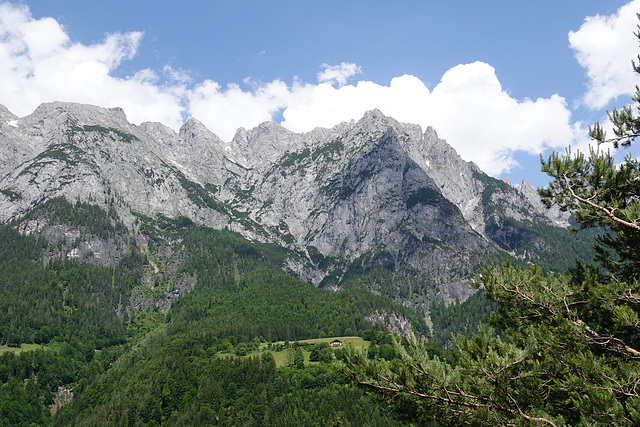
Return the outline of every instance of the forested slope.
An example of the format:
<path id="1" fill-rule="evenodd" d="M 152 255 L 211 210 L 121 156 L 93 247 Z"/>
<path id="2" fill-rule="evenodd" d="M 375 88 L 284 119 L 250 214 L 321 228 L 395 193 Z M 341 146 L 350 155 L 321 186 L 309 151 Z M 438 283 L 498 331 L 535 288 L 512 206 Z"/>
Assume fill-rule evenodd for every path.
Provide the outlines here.
<path id="1" fill-rule="evenodd" d="M 394 313 L 412 323 L 416 331 L 427 333 L 423 320 L 415 312 L 394 303 L 388 298 L 358 289 L 334 292 L 318 289 L 283 272 L 278 263 L 282 256 L 272 247 L 250 243 L 235 233 L 196 227 L 189 221 L 170 221 L 157 228 L 143 254 L 130 235 L 117 233 L 115 228 L 105 238 L 130 241 L 130 248 L 113 266 L 95 265 L 82 259 L 60 259 L 55 254 L 71 250 L 74 242 L 63 240 L 56 242 L 19 232 L 16 223 L 0 227 L 0 270 L 3 292 L 0 329 L 3 344 L 40 343 L 40 350 L 16 355 L 9 351 L 0 357 L 0 425 L 58 424 L 69 425 L 123 424 L 142 425 L 200 425 L 215 423 L 265 422 L 270 425 L 321 425 L 340 419 L 344 425 L 395 425 L 395 421 L 360 391 L 338 381 L 331 365 L 276 369 L 272 356 L 265 352 L 250 358 L 237 358 L 234 354 L 256 349 L 260 342 L 291 341 L 324 336 L 359 335 L 369 328 L 382 328 L 368 320 L 370 313 Z M 155 276 L 154 268 L 168 268 L 163 281 L 187 277 L 196 279 L 194 289 L 173 301 L 169 309 L 134 309 L 131 294 L 158 297 L 153 288 L 165 285 L 145 279 Z M 182 262 L 172 269 L 162 263 L 162 245 L 172 244 Z M 98 233 L 82 220 L 67 217 L 65 227 L 93 235 Z M 47 205 L 46 216 L 50 223 L 66 205 L 58 200 L 57 205 Z M 62 406 L 62 390 L 72 390 L 73 400 Z M 61 408 L 52 416 L 51 407 Z M 108 218 L 107 212 L 94 212 Z"/>

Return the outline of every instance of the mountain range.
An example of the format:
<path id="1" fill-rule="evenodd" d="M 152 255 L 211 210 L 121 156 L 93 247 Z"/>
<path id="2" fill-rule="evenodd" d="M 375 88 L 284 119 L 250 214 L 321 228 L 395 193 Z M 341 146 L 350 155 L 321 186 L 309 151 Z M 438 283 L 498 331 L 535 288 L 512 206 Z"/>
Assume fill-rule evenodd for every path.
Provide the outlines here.
<path id="1" fill-rule="evenodd" d="M 49 252 L 49 258 L 75 258 L 98 265 L 114 265 L 125 254 L 128 238 L 145 251 L 152 240 L 152 233 L 167 224 L 185 223 L 237 232 L 249 240 L 279 248 L 283 270 L 319 287 L 334 289 L 359 286 L 425 312 L 433 301 L 464 300 L 475 291 L 468 282 L 484 263 L 508 258 L 515 262 L 535 262 L 550 270 L 561 269 L 591 242 L 567 231 L 569 214 L 545 207 L 527 180 L 518 185 L 487 176 L 474 163 L 465 161 L 430 127 L 423 131 L 418 125 L 401 123 L 375 110 L 367 112 L 360 120 L 342 123 L 330 129 L 319 128 L 307 133 L 295 133 L 268 121 L 251 130 L 240 128 L 230 142 L 223 141 L 196 119 L 189 119 L 177 132 L 160 123 L 130 124 L 122 109 L 58 102 L 42 104 L 30 115 L 19 118 L 0 105 L 0 222 L 13 224 L 21 233 L 43 235 L 50 243 L 65 242 Z M 103 237 L 56 223 L 37 208 L 61 197 L 72 203 L 91 203 L 108 211 L 112 222 L 124 225 L 124 235 Z M 152 288 L 169 265 L 181 263 L 175 244 L 154 252 L 153 269 L 144 282 Z M 168 300 L 189 290 L 193 281 L 183 277 L 166 290 Z M 135 300 L 136 305 L 150 304 L 142 297 Z"/>

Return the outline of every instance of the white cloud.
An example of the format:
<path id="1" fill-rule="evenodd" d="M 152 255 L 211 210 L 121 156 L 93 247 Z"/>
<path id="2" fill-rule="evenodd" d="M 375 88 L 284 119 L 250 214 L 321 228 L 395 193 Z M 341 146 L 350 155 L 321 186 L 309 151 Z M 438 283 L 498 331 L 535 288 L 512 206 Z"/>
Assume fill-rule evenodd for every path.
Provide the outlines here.
<path id="1" fill-rule="evenodd" d="M 588 90 L 581 102 L 590 108 L 597 109 L 605 107 L 608 102 L 614 100 L 619 96 L 632 94 L 636 84 L 640 83 L 638 75 L 633 72 L 630 60 L 637 58 L 639 44 L 638 39 L 633 32 L 637 31 L 638 19 L 637 14 L 640 10 L 640 0 L 635 0 L 619 8 L 616 13 L 609 16 L 598 15 L 586 18 L 582 26 L 577 31 L 569 33 L 569 42 L 580 65 L 585 68 L 589 79 Z"/>
<path id="2" fill-rule="evenodd" d="M 135 55 L 143 35 L 139 32 L 108 34 L 102 43 L 88 46 L 71 42 L 63 27 L 52 18 L 33 19 L 27 7 L 3 3 L 0 6 L 0 102 L 16 114 L 23 115 L 30 114 L 41 102 L 56 101 L 70 101 L 94 104 L 107 107 L 121 106 L 131 121 L 136 123 L 149 120 L 160 121 L 174 127 L 180 126 L 183 109 L 179 103 L 185 89 L 179 85 L 168 87 L 159 86 L 155 74 L 149 70 L 142 70 L 131 77 L 122 79 L 110 75 L 124 60 L 131 59 Z"/>
<path id="3" fill-rule="evenodd" d="M 169 65 L 164 65 L 163 70 L 164 74 L 173 81 L 183 84 L 189 83 L 192 80 L 188 72 L 180 68 L 177 69 Z"/>
<path id="4" fill-rule="evenodd" d="M 197 117 L 224 140 L 229 141 L 239 127 L 251 128 L 282 113 L 283 125 L 294 131 L 304 132 L 319 126 L 330 127 L 342 122 L 361 118 L 365 111 L 375 108 L 398 120 L 433 127 L 467 160 L 473 160 L 486 172 L 496 175 L 507 171 L 514 166 L 513 154 L 517 149 L 536 154 L 549 147 L 557 149 L 573 142 L 580 126 L 571 123 L 571 115 L 563 98 L 557 95 L 534 100 L 513 98 L 503 90 L 493 67 L 481 62 L 456 66 L 443 75 L 440 83 L 431 90 L 416 76 L 406 75 L 394 78 L 385 86 L 367 80 L 348 85 L 347 80 L 362 71 L 357 64 L 323 65 L 316 85 L 295 80 L 290 84 L 277 80 L 265 83 L 245 80 L 243 86 L 233 84 L 223 87 L 215 81 L 191 82 L 188 72 L 166 65 L 162 73 L 171 80 L 167 84 L 152 70 L 144 69 L 127 78 L 115 78 L 113 73 L 123 61 L 130 59 L 137 53 L 143 34 L 139 32 L 108 35 L 102 43 L 87 45 L 72 42 L 61 25 L 51 18 L 33 19 L 26 7 L 6 4 L 0 4 L 0 102 L 19 115 L 30 114 L 41 102 L 58 100 L 90 103 L 106 107 L 121 106 L 132 122 L 161 121 L 177 130 L 185 113 Z"/>
<path id="5" fill-rule="evenodd" d="M 249 128 L 272 119 L 273 114 L 285 105 L 290 94 L 286 84 L 278 80 L 258 86 L 252 91 L 243 91 L 238 84 L 232 84 L 223 89 L 216 81 L 206 80 L 188 92 L 189 113 L 200 120 L 211 130 L 224 140 L 229 142 L 239 127 Z"/>
<path id="6" fill-rule="evenodd" d="M 322 64 L 321 66 L 324 70 L 318 73 L 317 76 L 319 82 L 332 84 L 337 83 L 341 86 L 344 86 L 349 78 L 357 74 L 361 73 L 361 67 L 353 63 L 348 63 L 342 62 L 341 64 L 337 65 Z"/>

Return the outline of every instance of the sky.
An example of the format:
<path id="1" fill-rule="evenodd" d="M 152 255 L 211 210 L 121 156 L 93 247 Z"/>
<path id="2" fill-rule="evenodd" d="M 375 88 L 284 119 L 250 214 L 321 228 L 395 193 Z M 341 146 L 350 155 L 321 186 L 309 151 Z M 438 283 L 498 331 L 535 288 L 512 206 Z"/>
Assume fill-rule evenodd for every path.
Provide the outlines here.
<path id="1" fill-rule="evenodd" d="M 640 80 L 630 65 L 640 52 L 636 36 L 640 0 L 540 0 L 534 1 L 330 0 L 310 2 L 287 0 L 148 1 L 36 0 L 0 2 L 0 103 L 20 117 L 30 114 L 41 102 L 68 101 L 123 108 L 130 122 L 158 121 L 177 130 L 190 116 L 198 119 L 225 141 L 230 141 L 239 127 L 249 129 L 271 119 L 297 133 L 361 118 L 365 111 L 376 108 L 399 121 L 433 127 L 466 161 L 473 161 L 496 178 L 508 177 L 516 184 L 526 177 L 536 186 L 544 186 L 549 178 L 540 172 L 540 157 L 567 148 L 586 150 L 589 140 L 586 129 L 596 121 L 606 123 L 607 111 L 628 104 Z"/>

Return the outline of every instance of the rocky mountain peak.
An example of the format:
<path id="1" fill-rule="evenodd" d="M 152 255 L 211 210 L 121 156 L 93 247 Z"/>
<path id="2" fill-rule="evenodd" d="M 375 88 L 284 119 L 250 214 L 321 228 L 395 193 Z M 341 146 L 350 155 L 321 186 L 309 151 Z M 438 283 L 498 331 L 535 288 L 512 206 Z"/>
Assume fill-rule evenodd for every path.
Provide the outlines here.
<path id="1" fill-rule="evenodd" d="M 362 118 L 358 122 L 365 124 L 369 123 L 382 122 L 387 123 L 391 120 L 396 121 L 389 117 L 384 115 L 381 110 L 377 109 L 373 109 L 365 112 Z"/>
<path id="2" fill-rule="evenodd" d="M 180 127 L 178 134 L 178 138 L 181 143 L 191 146 L 195 144 L 202 144 L 213 147 L 220 147 L 224 146 L 224 142 L 215 134 L 208 129 L 202 122 L 195 118 L 190 118 Z"/>
<path id="3" fill-rule="evenodd" d="M 525 176 L 522 181 L 520 186 L 521 192 L 531 193 L 535 191 L 536 191 L 532 186 L 528 179 Z"/>
<path id="4" fill-rule="evenodd" d="M 424 136 L 425 140 L 439 140 L 439 138 L 436 130 L 431 126 L 427 126 L 427 127 L 424 132 Z"/>
<path id="5" fill-rule="evenodd" d="M 242 128 L 238 129 L 230 144 L 231 149 L 244 164 L 250 168 L 263 169 L 270 166 L 273 162 L 289 151 L 295 151 L 304 145 L 301 139 L 301 135 L 293 132 L 276 123 L 270 122 L 263 122 L 258 126 L 249 130 Z"/>
<path id="6" fill-rule="evenodd" d="M 123 109 L 118 107 L 114 108 L 105 108 L 92 105 L 67 102 L 52 102 L 48 103 L 44 103 L 37 107 L 32 114 L 22 118 L 26 125 L 30 125 L 34 123 L 41 123 L 45 121 L 54 122 L 62 122 L 63 125 L 72 124 L 80 126 L 85 125 L 99 125 L 107 127 L 116 127 L 129 129 L 134 126 L 128 122 Z M 71 121 L 67 123 L 67 119 Z"/>
<path id="7" fill-rule="evenodd" d="M 200 155 L 206 151 L 223 152 L 226 145 L 216 134 L 212 132 L 201 122 L 194 118 L 190 118 L 180 129 L 178 133 L 178 141 L 177 145 L 183 149 L 191 151 L 195 150 Z"/>
<path id="8" fill-rule="evenodd" d="M 364 129 L 370 132 L 386 132 L 387 128 L 391 127 L 397 129 L 401 126 L 399 122 L 392 118 L 384 115 L 381 111 L 377 109 L 366 111 L 362 118 L 355 123 L 355 126 L 359 129 Z"/>
<path id="9" fill-rule="evenodd" d="M 568 227 L 569 223 L 570 213 L 561 211 L 557 206 L 553 206 L 549 209 L 543 204 L 537 190 L 533 188 L 533 187 L 527 178 L 523 178 L 521 185 L 518 187 L 518 191 L 528 200 L 538 213 L 550 219 L 555 225 L 562 227 Z"/>

